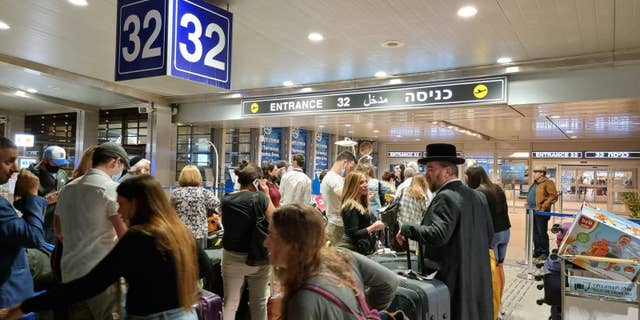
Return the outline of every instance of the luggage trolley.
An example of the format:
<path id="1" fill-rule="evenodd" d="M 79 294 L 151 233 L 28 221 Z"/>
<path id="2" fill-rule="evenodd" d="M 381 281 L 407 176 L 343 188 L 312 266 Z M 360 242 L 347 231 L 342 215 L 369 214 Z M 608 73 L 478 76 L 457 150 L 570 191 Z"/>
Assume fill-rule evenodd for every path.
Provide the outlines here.
<path id="1" fill-rule="evenodd" d="M 606 279 L 594 273 L 583 269 L 567 267 L 567 263 L 577 259 L 582 259 L 594 262 L 613 263 L 632 263 L 640 265 L 639 260 L 587 256 L 581 255 L 563 255 L 561 260 L 561 281 L 562 319 L 609 319 L 640 320 L 640 284 L 637 279 L 631 282 Z"/>

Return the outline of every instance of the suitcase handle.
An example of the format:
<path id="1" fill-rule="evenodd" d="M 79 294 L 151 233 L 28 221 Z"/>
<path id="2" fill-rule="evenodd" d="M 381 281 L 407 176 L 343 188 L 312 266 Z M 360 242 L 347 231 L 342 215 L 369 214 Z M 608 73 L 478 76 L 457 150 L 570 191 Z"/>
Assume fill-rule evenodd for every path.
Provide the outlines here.
<path id="1" fill-rule="evenodd" d="M 426 270 L 421 252 L 421 247 L 419 243 L 418 244 L 416 253 L 417 257 L 417 264 L 418 270 L 416 271 L 412 270 L 411 259 L 411 253 L 409 249 L 409 239 L 405 239 L 404 244 L 403 246 L 406 252 L 407 266 L 407 270 L 411 272 L 412 271 L 420 275 L 424 275 Z"/>

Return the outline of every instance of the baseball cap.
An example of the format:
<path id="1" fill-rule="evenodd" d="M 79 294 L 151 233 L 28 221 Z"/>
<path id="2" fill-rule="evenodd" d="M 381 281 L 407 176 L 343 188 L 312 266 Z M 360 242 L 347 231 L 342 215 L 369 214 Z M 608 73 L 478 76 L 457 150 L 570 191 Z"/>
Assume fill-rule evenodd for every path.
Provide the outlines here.
<path id="1" fill-rule="evenodd" d="M 58 166 L 64 166 L 68 164 L 68 162 L 66 159 L 66 153 L 64 149 L 58 146 L 49 146 L 44 150 L 43 155 L 43 159 L 48 159 Z"/>
<path id="2" fill-rule="evenodd" d="M 101 156 L 116 158 L 120 158 L 128 170 L 130 168 L 128 156 L 125 150 L 119 145 L 112 142 L 106 142 L 97 146 L 94 152 L 94 157 Z"/>

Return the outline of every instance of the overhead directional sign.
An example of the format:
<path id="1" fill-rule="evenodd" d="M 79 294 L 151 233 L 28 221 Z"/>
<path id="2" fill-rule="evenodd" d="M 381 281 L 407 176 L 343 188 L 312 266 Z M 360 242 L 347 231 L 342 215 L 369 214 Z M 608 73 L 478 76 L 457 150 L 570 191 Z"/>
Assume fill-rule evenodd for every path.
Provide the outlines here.
<path id="1" fill-rule="evenodd" d="M 353 90 L 304 95 L 269 97 L 268 98 L 243 100 L 243 117 L 288 114 L 338 112 L 374 109 L 389 109 L 449 105 L 470 105 L 506 103 L 507 95 L 506 77 L 493 78 L 474 79 L 455 81 L 417 84 L 399 87 L 381 87 L 358 90 Z"/>
<path id="2" fill-rule="evenodd" d="M 579 159 L 583 157 L 583 153 L 579 151 L 533 151 L 532 154 L 532 158 L 545 159 Z"/>
<path id="3" fill-rule="evenodd" d="M 231 60 L 232 14 L 202 0 L 118 0 L 116 58 L 116 81 L 166 75 L 203 83 L 230 90 L 231 78 Z"/>
<path id="4" fill-rule="evenodd" d="M 640 159 L 640 151 L 585 151 L 585 158 L 604 159 Z"/>

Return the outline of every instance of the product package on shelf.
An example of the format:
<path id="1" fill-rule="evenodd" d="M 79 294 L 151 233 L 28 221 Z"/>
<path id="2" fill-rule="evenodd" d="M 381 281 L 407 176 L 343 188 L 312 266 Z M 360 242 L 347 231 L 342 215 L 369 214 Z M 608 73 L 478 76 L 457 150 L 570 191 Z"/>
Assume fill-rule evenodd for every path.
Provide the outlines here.
<path id="1" fill-rule="evenodd" d="M 564 239 L 558 253 L 573 263 L 592 272 L 613 280 L 624 281 L 635 281 L 640 273 L 640 225 L 605 210 L 597 209 L 586 206 L 582 206 L 571 227 Z"/>

